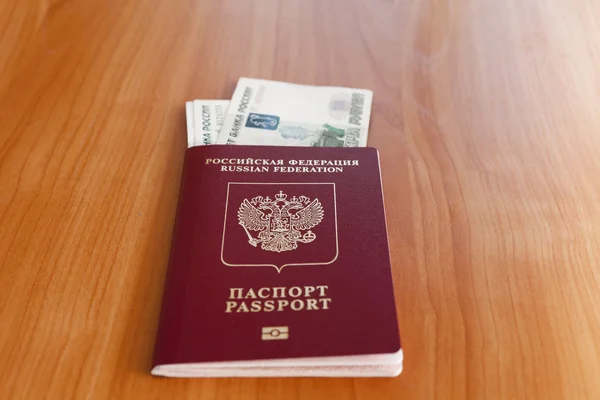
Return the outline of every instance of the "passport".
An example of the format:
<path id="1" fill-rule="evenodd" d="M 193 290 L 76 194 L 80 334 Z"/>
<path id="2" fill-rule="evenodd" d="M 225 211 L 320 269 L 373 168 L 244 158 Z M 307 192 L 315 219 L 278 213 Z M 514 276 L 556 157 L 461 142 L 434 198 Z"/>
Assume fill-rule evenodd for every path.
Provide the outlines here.
<path id="1" fill-rule="evenodd" d="M 334 377 L 395 376 L 401 372 L 403 359 L 396 313 L 378 151 L 373 148 L 242 146 L 211 145 L 190 148 L 186 150 L 153 361 L 152 375 L 176 377 L 291 376 L 330 376 Z"/>

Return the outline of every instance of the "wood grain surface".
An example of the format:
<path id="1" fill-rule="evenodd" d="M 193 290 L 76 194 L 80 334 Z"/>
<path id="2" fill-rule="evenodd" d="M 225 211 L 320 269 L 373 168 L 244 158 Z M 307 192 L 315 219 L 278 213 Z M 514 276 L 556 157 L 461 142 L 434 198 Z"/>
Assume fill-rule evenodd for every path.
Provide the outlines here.
<path id="1" fill-rule="evenodd" d="M 591 0 L 78 0 L 4 0 L 0 2 L 0 399 L 464 399 L 600 399 L 600 50 L 600 2 Z M 196 98 L 228 99 L 239 76 L 373 89 L 375 95 L 368 144 L 380 149 L 400 327 L 405 355 L 404 373 L 396 379 L 159 379 L 149 374 L 185 147 L 184 101 Z"/>

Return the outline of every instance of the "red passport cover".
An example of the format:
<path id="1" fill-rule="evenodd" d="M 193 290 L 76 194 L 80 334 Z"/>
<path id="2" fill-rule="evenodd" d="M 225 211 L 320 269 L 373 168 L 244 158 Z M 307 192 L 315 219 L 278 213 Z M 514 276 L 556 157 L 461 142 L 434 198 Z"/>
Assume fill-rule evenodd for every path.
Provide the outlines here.
<path id="1" fill-rule="evenodd" d="M 154 356 L 153 365 L 284 358 L 394 353 L 400 349 L 377 149 L 370 148 L 314 148 L 259 146 L 215 146 L 190 147 L 186 152 L 180 193 Z"/>

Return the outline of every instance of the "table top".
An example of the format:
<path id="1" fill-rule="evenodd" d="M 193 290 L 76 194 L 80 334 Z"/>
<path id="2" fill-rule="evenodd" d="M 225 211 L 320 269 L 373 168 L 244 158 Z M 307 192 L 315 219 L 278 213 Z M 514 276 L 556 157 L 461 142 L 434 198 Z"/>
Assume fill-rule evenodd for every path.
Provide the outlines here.
<path id="1" fill-rule="evenodd" d="M 263 0 L 259 1 L 109 0 L 63 1 L 4 0 L 0 10 L 0 399 L 120 398 L 257 399 L 599 398 L 600 366 L 600 79 L 597 67 L 600 56 L 600 2 L 593 0 L 512 1 L 490 0 Z M 375 92 L 368 144 L 380 149 L 397 306 L 405 356 L 404 373 L 395 379 L 163 379 L 149 374 L 186 142 L 184 101 L 196 98 L 229 99 L 239 76 L 315 84 L 368 88 Z"/>

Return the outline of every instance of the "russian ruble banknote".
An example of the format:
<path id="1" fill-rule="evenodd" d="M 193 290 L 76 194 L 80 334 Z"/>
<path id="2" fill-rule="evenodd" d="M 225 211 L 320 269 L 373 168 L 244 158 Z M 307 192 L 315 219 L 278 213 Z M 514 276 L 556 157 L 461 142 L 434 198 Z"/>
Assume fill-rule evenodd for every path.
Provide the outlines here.
<path id="1" fill-rule="evenodd" d="M 245 78 L 240 78 L 224 118 L 223 124 L 217 139 L 216 144 L 337 147 L 365 147 L 367 142 L 372 100 L 372 92 L 368 90 L 338 87 L 312 86 L 273 81 Z"/>
<path id="2" fill-rule="evenodd" d="M 188 148 L 196 146 L 215 144 L 223 123 L 224 118 L 229 104 L 228 100 L 196 100 L 186 102 L 186 118 L 187 128 Z"/>

